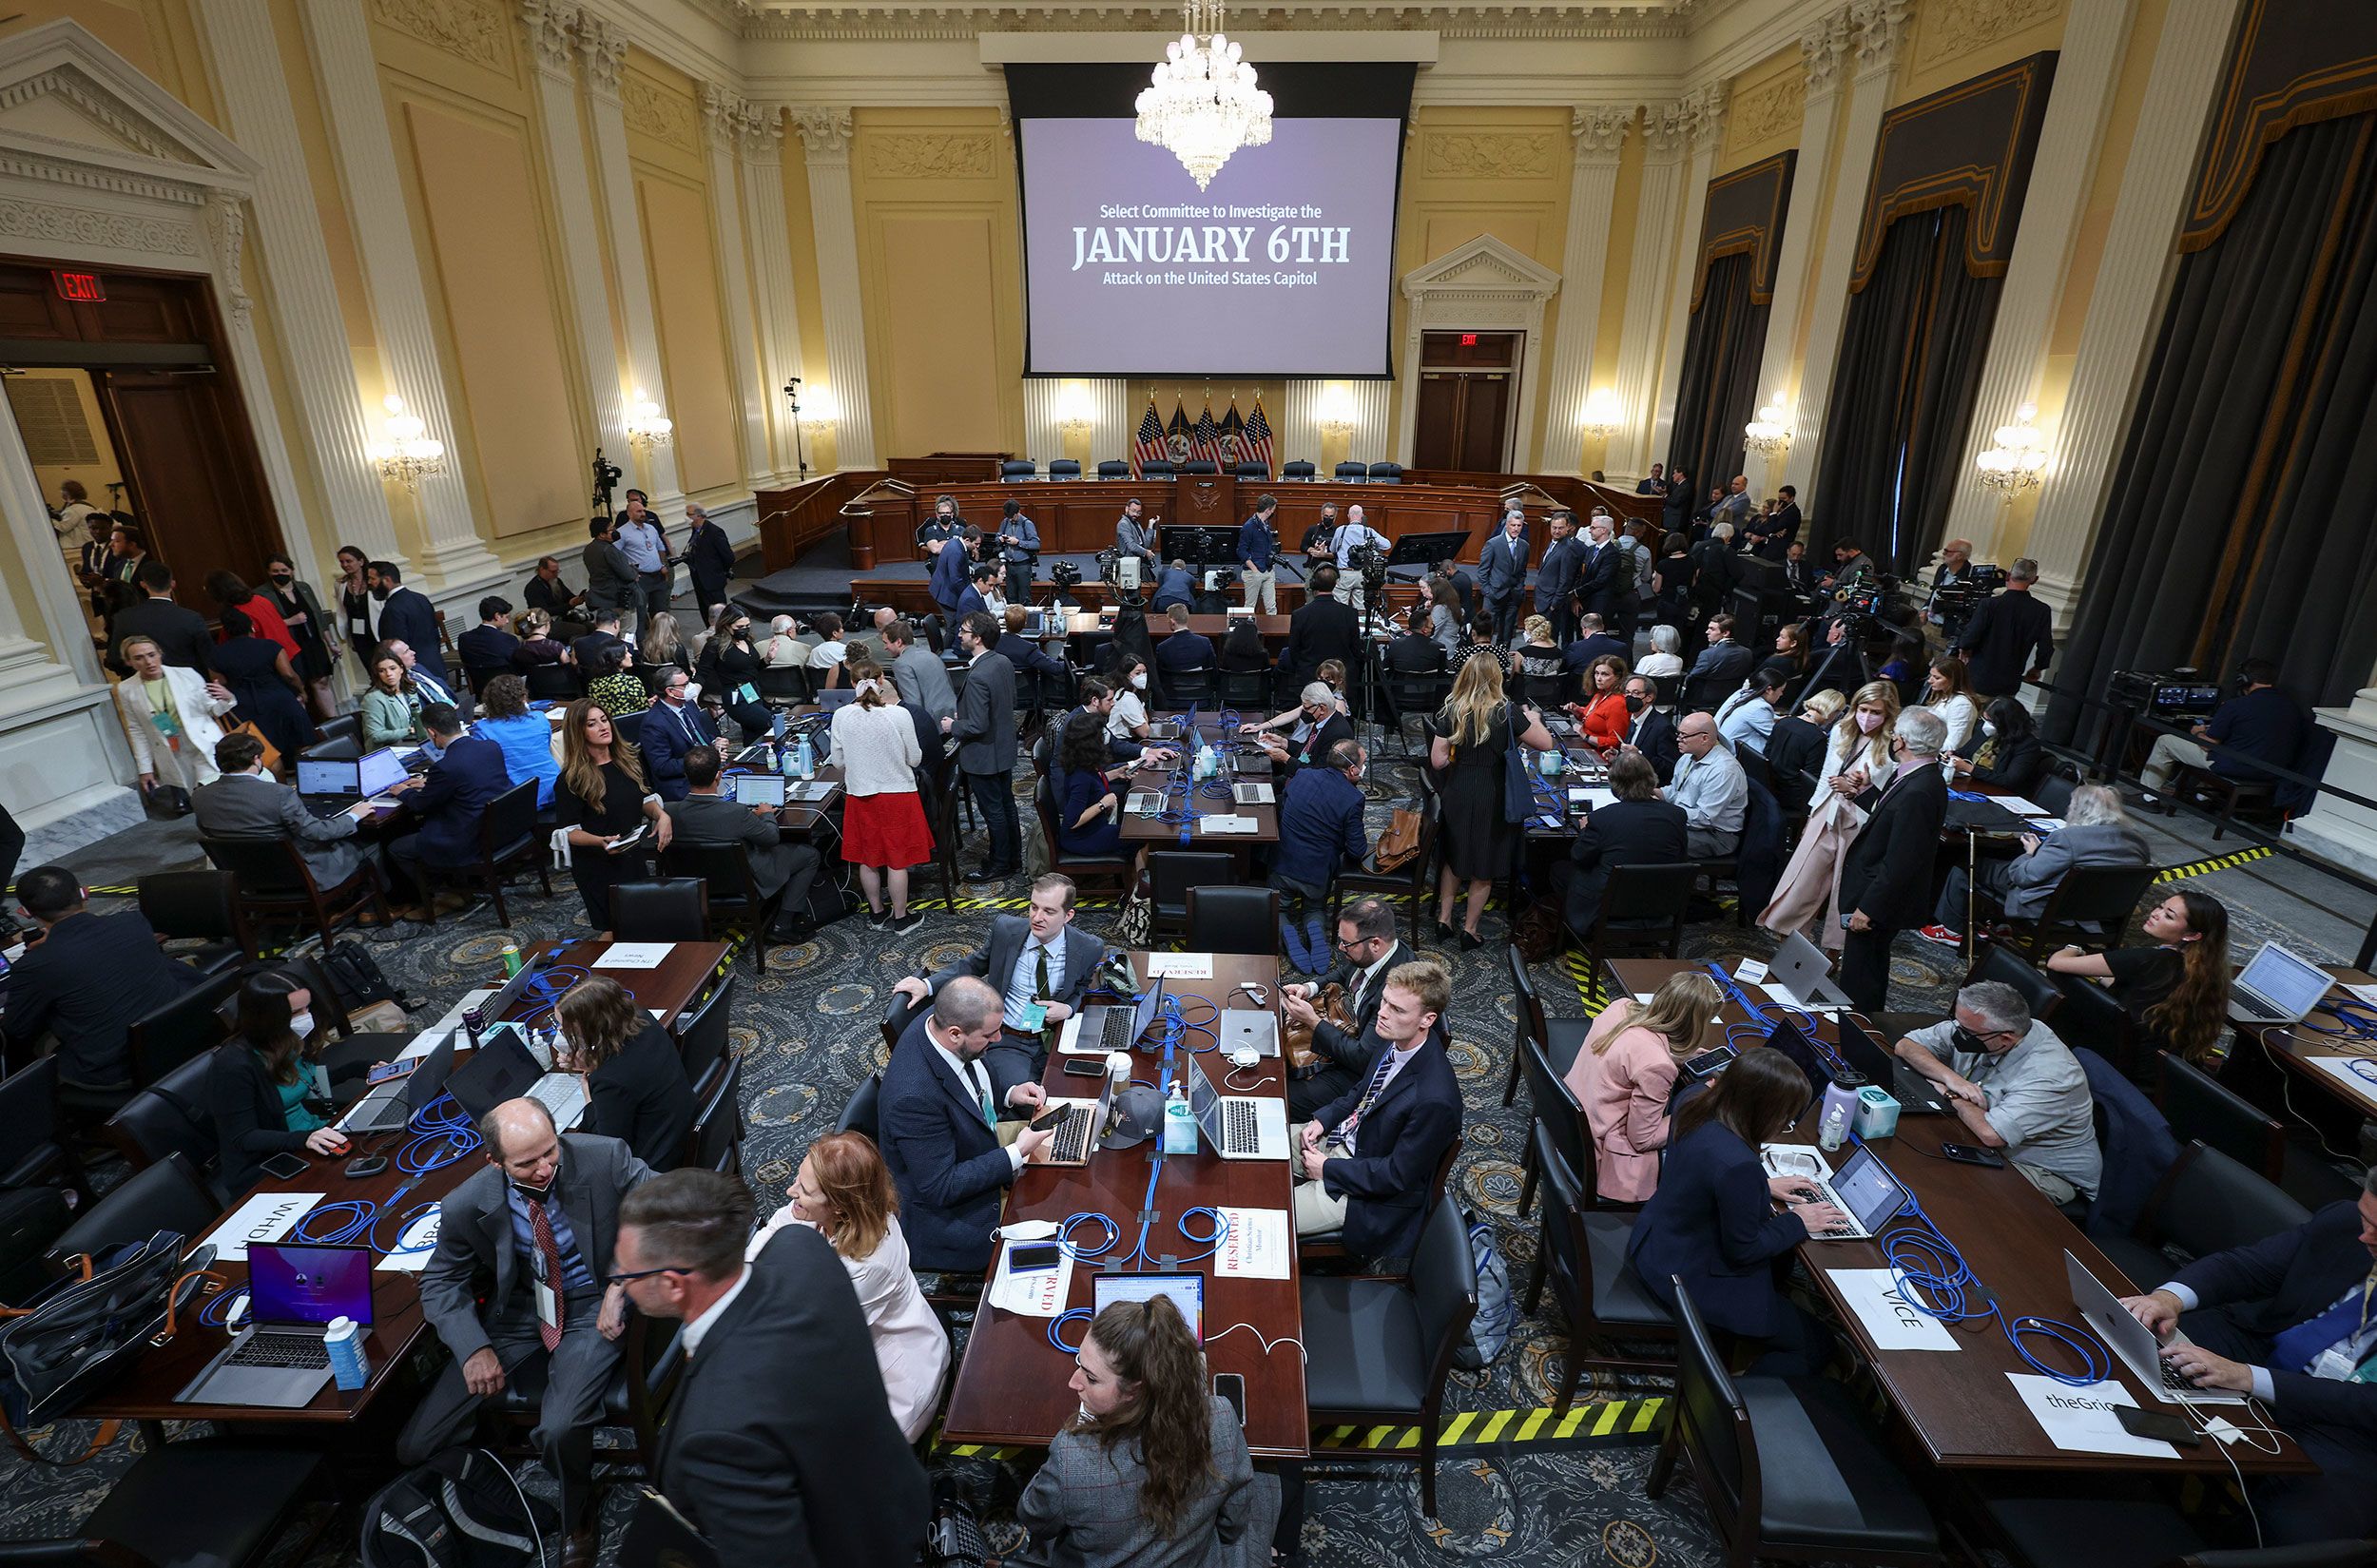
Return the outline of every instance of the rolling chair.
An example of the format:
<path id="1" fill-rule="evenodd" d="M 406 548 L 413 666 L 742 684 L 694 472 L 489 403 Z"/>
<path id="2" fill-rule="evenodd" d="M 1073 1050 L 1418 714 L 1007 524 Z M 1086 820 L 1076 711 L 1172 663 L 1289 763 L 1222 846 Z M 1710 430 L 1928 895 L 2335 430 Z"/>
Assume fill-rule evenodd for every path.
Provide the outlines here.
<path id="1" fill-rule="evenodd" d="M 1336 464 L 1332 476 L 1339 482 L 1366 482 L 1369 471 L 1367 465 L 1359 461 L 1345 461 Z"/>
<path id="2" fill-rule="evenodd" d="M 1081 464 L 1077 460 L 1067 458 L 1053 459 L 1048 465 L 1048 478 L 1052 481 L 1079 480 L 1082 475 Z"/>
<path id="3" fill-rule="evenodd" d="M 1099 480 L 1127 479 L 1131 475 L 1128 461 L 1118 460 L 1102 460 L 1097 465 L 1096 475 Z"/>
<path id="4" fill-rule="evenodd" d="M 1235 464 L 1233 472 L 1236 478 L 1266 483 L 1269 477 L 1265 465 L 1259 462 L 1243 461 Z"/>
<path id="5" fill-rule="evenodd" d="M 1389 461 L 1373 463 L 1368 466 L 1366 476 L 1367 482 L 1382 484 L 1401 484 L 1403 471 L 1400 464 Z"/>
<path id="6" fill-rule="evenodd" d="M 1283 465 L 1280 477 L 1284 480 L 1296 480 L 1310 481 L 1315 478 L 1316 471 L 1314 463 L 1308 460 L 1293 460 Z"/>
<path id="7" fill-rule="evenodd" d="M 1185 474 L 1194 476 L 1211 475 L 1219 473 L 1218 463 L 1210 459 L 1191 459 L 1182 465 L 1181 472 Z"/>
<path id="8" fill-rule="evenodd" d="M 212 976 L 244 961 L 246 955 L 241 942 L 235 907 L 236 881 L 228 872 L 208 869 L 148 873 L 136 882 L 140 912 L 158 935 L 169 939 L 194 939 L 202 944 L 195 950 L 175 950 L 170 956 Z"/>
<path id="9" fill-rule="evenodd" d="M 1035 481 L 1038 475 L 1037 464 L 1033 458 L 1002 460 L 1000 468 L 1000 481 L 1007 483 Z"/>
<path id="10" fill-rule="evenodd" d="M 173 1230 L 193 1238 L 209 1234 L 222 1208 L 184 1156 L 174 1152 L 123 1181 L 53 1243 L 48 1256 L 58 1261 L 120 1244 L 144 1241 L 160 1230 Z"/>
<path id="11" fill-rule="evenodd" d="M 707 939 L 707 884 L 694 878 L 667 878 L 616 883 L 611 892 L 614 939 L 621 941 L 658 942 L 699 941 Z"/>
<path id="12" fill-rule="evenodd" d="M 1227 954 L 1274 955 L 1279 949 L 1279 893 L 1272 888 L 1227 885 L 1203 885 L 1188 888 L 1186 946 L 1188 951 Z"/>
<path id="13" fill-rule="evenodd" d="M 855 1090 L 837 1119 L 834 1132 L 855 1132 L 878 1141 L 879 1095 L 881 1074 L 874 1073 Z"/>
<path id="14" fill-rule="evenodd" d="M 1614 1370 L 1670 1372 L 1673 1358 L 1627 1357 L 1595 1352 L 1589 1347 L 1618 1339 L 1657 1342 L 1672 1347 L 1675 1334 L 1674 1318 L 1648 1290 L 1627 1262 L 1626 1251 L 1633 1219 L 1633 1213 L 1593 1210 L 1584 1198 L 1592 1175 L 1574 1172 L 1555 1146 L 1549 1130 L 1538 1122 L 1530 1140 L 1536 1170 L 1541 1178 L 1544 1202 L 1537 1255 L 1524 1298 L 1526 1313 L 1536 1316 L 1547 1279 L 1564 1314 L 1569 1336 L 1562 1381 L 1553 1408 L 1564 1413 L 1571 1403 L 1582 1370 L 1587 1366 Z"/>

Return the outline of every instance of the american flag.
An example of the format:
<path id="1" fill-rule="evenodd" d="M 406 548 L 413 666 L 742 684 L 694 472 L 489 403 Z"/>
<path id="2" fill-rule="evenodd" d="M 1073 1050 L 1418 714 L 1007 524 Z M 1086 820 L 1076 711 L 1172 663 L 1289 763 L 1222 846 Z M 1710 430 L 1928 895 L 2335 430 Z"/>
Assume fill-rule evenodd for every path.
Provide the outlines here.
<path id="1" fill-rule="evenodd" d="M 1252 413 L 1245 423 L 1241 445 L 1241 460 L 1262 464 L 1266 480 L 1272 476 L 1274 468 L 1274 436 L 1257 394 Z"/>
<path id="2" fill-rule="evenodd" d="M 1131 455 L 1131 472 L 1134 478 L 1141 477 L 1145 463 L 1167 460 L 1168 455 L 1165 429 L 1157 411 L 1151 391 L 1146 410 L 1136 431 Z"/>
<path id="3" fill-rule="evenodd" d="M 1209 396 L 1191 432 L 1190 440 L 1190 459 L 1219 462 L 1221 455 L 1220 446 L 1220 429 L 1210 409 Z"/>

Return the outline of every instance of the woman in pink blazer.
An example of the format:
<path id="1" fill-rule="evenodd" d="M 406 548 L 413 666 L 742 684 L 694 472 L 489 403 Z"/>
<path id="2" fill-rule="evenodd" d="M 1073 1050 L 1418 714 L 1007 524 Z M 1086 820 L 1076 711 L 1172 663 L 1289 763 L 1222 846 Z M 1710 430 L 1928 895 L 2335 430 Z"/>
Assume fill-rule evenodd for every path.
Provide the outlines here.
<path id="1" fill-rule="evenodd" d="M 1595 1152 L 1597 1196 L 1611 1203 L 1647 1202 L 1657 1187 L 1660 1152 L 1670 1140 L 1669 1102 L 1681 1063 L 1699 1053 L 1721 1006 L 1717 986 L 1704 971 L 1673 974 L 1645 1005 L 1622 997 L 1597 1016 L 1564 1081 L 1585 1113 Z"/>

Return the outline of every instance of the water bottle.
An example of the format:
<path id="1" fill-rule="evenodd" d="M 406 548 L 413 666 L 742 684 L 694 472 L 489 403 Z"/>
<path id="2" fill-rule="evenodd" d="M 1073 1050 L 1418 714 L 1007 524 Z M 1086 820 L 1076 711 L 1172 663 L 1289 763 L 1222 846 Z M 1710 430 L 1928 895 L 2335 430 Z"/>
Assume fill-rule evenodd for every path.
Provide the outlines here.
<path id="1" fill-rule="evenodd" d="M 1843 1143 L 1848 1119 L 1845 1109 L 1838 1103 L 1828 1103 L 1823 1113 L 1819 1135 L 1819 1147 L 1827 1152 L 1837 1151 Z"/>
<path id="2" fill-rule="evenodd" d="M 1166 1154 L 1193 1154 L 1197 1149 L 1197 1127 L 1186 1097 L 1183 1083 L 1176 1078 L 1171 1086 L 1165 1109 L 1163 1151 Z"/>
<path id="3" fill-rule="evenodd" d="M 793 748 L 780 738 L 777 742 L 777 770 L 784 778 L 788 780 L 795 778 L 795 757 Z"/>
<path id="4" fill-rule="evenodd" d="M 337 1387 L 344 1391 L 360 1391 L 368 1384 L 370 1373 L 368 1359 L 363 1347 L 361 1328 L 355 1321 L 342 1315 L 333 1319 L 327 1327 L 323 1343 Z"/>
<path id="5" fill-rule="evenodd" d="M 793 755 L 793 769 L 795 776 L 803 781 L 811 779 L 815 771 L 814 750 L 809 737 L 804 733 L 798 739 Z"/>

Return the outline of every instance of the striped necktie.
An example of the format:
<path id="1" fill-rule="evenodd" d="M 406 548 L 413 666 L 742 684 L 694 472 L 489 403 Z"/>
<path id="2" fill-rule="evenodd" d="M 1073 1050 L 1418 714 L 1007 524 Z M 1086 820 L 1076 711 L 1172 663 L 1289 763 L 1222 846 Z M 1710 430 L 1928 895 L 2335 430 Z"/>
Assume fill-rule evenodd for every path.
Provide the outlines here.
<path id="1" fill-rule="evenodd" d="M 1350 1150 L 1360 1124 L 1383 1089 L 1394 1068 L 1396 1057 L 1392 1048 L 1382 1049 L 1380 1064 L 1356 1109 L 1338 1130 L 1338 1136 Z"/>

